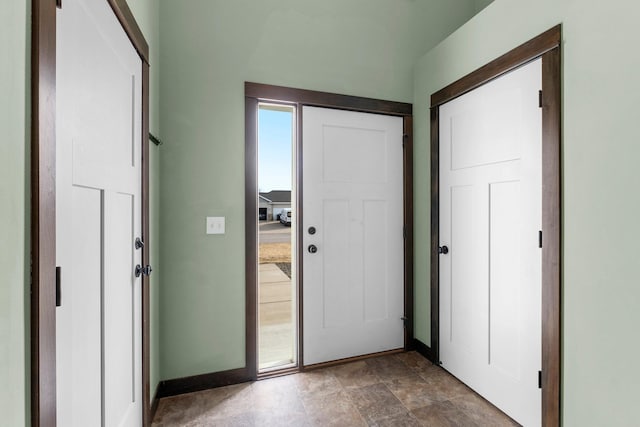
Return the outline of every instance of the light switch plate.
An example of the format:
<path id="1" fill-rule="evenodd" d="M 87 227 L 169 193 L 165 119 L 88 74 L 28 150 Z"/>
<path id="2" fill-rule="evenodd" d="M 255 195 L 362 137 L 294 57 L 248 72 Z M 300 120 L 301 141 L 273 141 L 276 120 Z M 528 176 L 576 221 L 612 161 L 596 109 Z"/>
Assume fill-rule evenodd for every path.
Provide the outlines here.
<path id="1" fill-rule="evenodd" d="M 225 234 L 225 217 L 206 217 L 206 234 Z"/>

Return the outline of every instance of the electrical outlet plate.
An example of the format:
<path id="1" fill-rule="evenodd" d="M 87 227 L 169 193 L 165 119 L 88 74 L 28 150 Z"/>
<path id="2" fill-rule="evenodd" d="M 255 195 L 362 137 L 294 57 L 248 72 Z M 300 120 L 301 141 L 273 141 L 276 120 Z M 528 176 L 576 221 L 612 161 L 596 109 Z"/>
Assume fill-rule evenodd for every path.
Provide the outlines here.
<path id="1" fill-rule="evenodd" d="M 225 217 L 206 217 L 206 234 L 225 234 Z"/>

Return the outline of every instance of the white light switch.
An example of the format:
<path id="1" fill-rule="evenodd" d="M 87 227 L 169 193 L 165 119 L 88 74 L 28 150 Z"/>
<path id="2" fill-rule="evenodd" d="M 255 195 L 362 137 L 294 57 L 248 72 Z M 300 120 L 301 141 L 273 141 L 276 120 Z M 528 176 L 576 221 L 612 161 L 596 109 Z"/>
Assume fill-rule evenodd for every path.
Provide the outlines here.
<path id="1" fill-rule="evenodd" d="M 225 234 L 225 217 L 206 217 L 206 234 Z"/>

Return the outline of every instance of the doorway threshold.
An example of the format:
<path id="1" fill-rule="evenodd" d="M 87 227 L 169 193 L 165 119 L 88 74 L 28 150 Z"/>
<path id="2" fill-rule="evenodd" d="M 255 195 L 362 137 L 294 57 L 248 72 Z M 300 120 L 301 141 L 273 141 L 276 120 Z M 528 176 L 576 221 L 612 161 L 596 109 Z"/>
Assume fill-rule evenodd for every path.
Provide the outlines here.
<path id="1" fill-rule="evenodd" d="M 267 368 L 260 371 L 257 375 L 257 380 L 261 380 L 294 374 L 300 372 L 300 367 L 296 364 L 289 364 L 291 365 L 280 366 L 272 368 Z"/>

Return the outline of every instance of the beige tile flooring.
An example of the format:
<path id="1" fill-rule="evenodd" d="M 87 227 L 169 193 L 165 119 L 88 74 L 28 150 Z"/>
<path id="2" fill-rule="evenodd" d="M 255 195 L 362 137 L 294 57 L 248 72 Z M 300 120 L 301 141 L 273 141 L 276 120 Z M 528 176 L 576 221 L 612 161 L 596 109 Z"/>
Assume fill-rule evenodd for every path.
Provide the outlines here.
<path id="1" fill-rule="evenodd" d="M 160 401 L 153 426 L 222 426 L 226 427 L 243 426 L 382 426 L 405 427 L 417 426 L 441 427 L 518 426 L 512 420 L 452 376 L 413 351 L 369 359 L 292 375 L 166 398 Z"/>
<path id="2" fill-rule="evenodd" d="M 259 369 L 266 368 L 273 366 L 281 366 L 292 362 L 294 347 L 294 340 L 292 288 L 291 279 L 275 264 L 259 264 Z"/>

